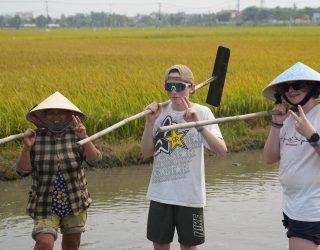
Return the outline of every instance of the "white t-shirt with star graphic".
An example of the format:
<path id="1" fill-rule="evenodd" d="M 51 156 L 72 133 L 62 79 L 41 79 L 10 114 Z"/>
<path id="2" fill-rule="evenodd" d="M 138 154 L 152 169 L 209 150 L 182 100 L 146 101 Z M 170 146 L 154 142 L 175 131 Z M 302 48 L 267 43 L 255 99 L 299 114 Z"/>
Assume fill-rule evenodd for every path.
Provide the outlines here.
<path id="1" fill-rule="evenodd" d="M 159 132 L 158 127 L 187 122 L 183 118 L 184 111 L 177 111 L 173 110 L 170 102 L 162 111 L 155 123 L 154 130 L 154 141 L 155 143 L 153 169 L 147 194 L 147 197 L 151 200 L 167 204 L 195 207 L 204 207 L 206 202 L 205 187 L 204 160 L 204 150 L 203 145 L 208 146 L 201 134 L 194 128 L 190 128 Z M 209 108 L 198 104 L 194 104 L 194 109 L 197 113 L 200 120 L 215 119 Z M 206 126 L 216 137 L 223 138 L 218 125 L 215 124 Z"/>

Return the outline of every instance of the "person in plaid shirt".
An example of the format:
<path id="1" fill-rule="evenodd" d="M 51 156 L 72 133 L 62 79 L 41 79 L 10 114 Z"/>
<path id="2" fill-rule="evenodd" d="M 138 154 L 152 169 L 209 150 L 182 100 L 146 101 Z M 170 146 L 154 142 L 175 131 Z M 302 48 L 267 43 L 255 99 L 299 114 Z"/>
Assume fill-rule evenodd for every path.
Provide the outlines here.
<path id="1" fill-rule="evenodd" d="M 54 242 L 57 238 L 57 231 L 59 228 L 63 235 L 62 242 L 62 249 L 79 249 L 81 237 L 81 233 L 85 231 L 85 225 L 87 217 L 87 209 L 92 201 L 87 188 L 87 182 L 84 173 L 83 161 L 87 162 L 89 166 L 96 165 L 101 159 L 101 154 L 91 141 L 82 146 L 78 146 L 76 142 L 87 137 L 86 129 L 82 122 L 86 119 L 86 116 L 64 96 L 58 92 L 56 92 L 41 103 L 31 110 L 27 115 L 27 119 L 32 122 L 38 127 L 34 130 L 29 128 L 25 131 L 24 142 L 24 146 L 16 165 L 17 172 L 22 176 L 32 175 L 32 184 L 27 209 L 27 213 L 34 219 L 34 227 L 32 233 L 32 237 L 36 241 L 34 249 L 53 249 Z"/>

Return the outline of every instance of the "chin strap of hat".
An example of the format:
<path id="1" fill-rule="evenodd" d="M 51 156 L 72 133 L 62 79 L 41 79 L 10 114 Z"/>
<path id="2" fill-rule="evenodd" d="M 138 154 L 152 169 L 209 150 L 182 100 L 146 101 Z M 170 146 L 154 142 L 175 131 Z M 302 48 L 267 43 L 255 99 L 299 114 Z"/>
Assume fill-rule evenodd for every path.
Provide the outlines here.
<path id="1" fill-rule="evenodd" d="M 302 101 L 296 104 L 291 103 L 288 99 L 285 94 L 281 96 L 288 102 L 288 103 L 296 107 L 299 105 L 302 106 L 306 104 L 312 97 L 316 92 L 318 88 L 318 85 L 314 85 L 316 86 L 313 86 L 306 96 L 304 97 Z"/>
<path id="2" fill-rule="evenodd" d="M 276 100 L 275 104 L 276 103 L 277 104 L 281 104 L 282 103 L 282 99 L 280 94 L 276 93 L 275 92 L 274 96 Z"/>

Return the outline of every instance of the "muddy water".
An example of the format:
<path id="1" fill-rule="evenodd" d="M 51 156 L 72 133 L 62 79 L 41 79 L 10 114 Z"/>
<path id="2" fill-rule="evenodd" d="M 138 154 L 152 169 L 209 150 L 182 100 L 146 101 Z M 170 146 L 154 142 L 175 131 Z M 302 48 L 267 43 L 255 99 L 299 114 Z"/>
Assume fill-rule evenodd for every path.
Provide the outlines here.
<path id="1" fill-rule="evenodd" d="M 207 157 L 206 162 L 207 203 L 205 213 L 206 243 L 198 249 L 219 250 L 253 250 L 286 249 L 288 244 L 281 223 L 281 189 L 277 177 L 277 166 L 267 166 L 262 163 L 262 151 L 251 151 L 242 153 L 233 154 L 224 159 L 212 157 Z M 81 249 L 113 250 L 146 249 L 152 249 L 152 243 L 145 238 L 148 203 L 145 196 L 152 166 L 134 166 L 126 168 L 98 169 L 87 171 L 89 190 L 94 201 L 88 212 L 87 230 L 82 237 Z M 0 249 L 33 249 L 34 243 L 30 236 L 32 228 L 32 220 L 25 215 L 26 198 L 30 185 L 30 177 L 23 180 L 12 182 L 0 182 Z M 54 249 L 60 249 L 61 237 L 60 234 Z M 171 249 L 179 249 L 176 237 Z"/>

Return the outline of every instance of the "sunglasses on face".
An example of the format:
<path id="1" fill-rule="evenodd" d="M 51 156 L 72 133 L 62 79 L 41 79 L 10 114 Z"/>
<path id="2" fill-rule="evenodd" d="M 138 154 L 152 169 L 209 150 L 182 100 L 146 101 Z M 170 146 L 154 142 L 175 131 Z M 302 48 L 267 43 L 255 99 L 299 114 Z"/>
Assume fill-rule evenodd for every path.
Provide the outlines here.
<path id="1" fill-rule="evenodd" d="M 289 91 L 290 87 L 294 90 L 300 90 L 307 86 L 307 84 L 303 82 L 295 82 L 291 84 L 286 83 L 280 84 L 278 90 L 279 88 L 280 93 L 284 94 L 285 93 Z"/>
<path id="2" fill-rule="evenodd" d="M 187 86 L 189 86 L 188 84 L 182 83 L 165 83 L 165 90 L 171 92 L 174 90 L 177 92 L 180 92 L 185 90 Z"/>
<path id="3" fill-rule="evenodd" d="M 69 114 L 68 111 L 64 110 L 58 110 L 50 109 L 45 111 L 46 116 L 59 116 L 59 117 L 63 116 L 67 116 Z"/>

